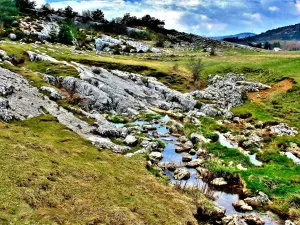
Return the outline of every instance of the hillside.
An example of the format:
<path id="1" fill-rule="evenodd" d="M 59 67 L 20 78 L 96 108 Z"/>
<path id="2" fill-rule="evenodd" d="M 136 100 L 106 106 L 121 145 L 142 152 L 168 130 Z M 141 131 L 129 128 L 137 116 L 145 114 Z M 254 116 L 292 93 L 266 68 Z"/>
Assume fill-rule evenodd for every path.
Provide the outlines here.
<path id="1" fill-rule="evenodd" d="M 249 37 L 256 36 L 256 34 L 255 33 L 245 32 L 246 33 L 241 33 L 233 35 L 222 36 L 212 37 L 213 39 L 218 40 L 222 40 L 227 38 L 231 38 L 244 39 Z"/>
<path id="2" fill-rule="evenodd" d="M 300 99 L 300 56 L 298 52 L 282 52 L 260 51 L 255 48 L 165 29 L 162 21 L 147 15 L 138 19 L 127 14 L 118 20 L 107 21 L 100 9 L 80 15 L 69 7 L 55 11 L 48 4 L 39 9 L 19 8 L 3 28 L 0 44 L 0 140 L 1 162 L 0 223 L 7 224 L 146 224 L 186 225 L 197 224 L 294 225 L 300 222 L 299 198 L 300 192 Z M 25 5 L 31 1 L 21 0 Z"/>

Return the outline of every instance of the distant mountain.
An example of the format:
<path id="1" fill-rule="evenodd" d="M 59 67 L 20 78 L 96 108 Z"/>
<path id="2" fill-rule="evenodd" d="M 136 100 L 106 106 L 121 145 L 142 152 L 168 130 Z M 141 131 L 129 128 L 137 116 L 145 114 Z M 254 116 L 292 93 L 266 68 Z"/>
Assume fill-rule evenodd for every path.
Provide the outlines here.
<path id="1" fill-rule="evenodd" d="M 223 36 L 212 37 L 212 39 L 218 40 L 222 40 L 226 38 L 233 38 L 242 39 L 254 36 L 256 35 L 255 33 L 245 32 L 246 33 L 241 33 L 233 35 Z"/>
<path id="2" fill-rule="evenodd" d="M 276 40 L 288 41 L 291 40 L 300 40 L 300 23 L 298 24 L 292 25 L 278 28 L 276 29 L 269 30 L 263 33 L 251 37 L 243 38 L 245 39 L 232 40 L 232 42 L 240 43 L 243 44 L 247 44 L 251 42 L 258 42 L 256 43 L 264 42 L 268 42 Z"/>

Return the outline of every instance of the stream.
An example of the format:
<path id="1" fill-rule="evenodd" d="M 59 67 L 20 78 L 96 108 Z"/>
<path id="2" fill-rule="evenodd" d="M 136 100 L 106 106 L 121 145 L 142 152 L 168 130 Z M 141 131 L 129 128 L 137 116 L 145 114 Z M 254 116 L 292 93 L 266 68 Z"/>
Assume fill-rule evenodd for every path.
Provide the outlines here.
<path id="1" fill-rule="evenodd" d="M 191 172 L 190 178 L 182 183 L 174 179 L 173 174 L 171 171 L 166 170 L 165 173 L 170 179 L 171 182 L 175 183 L 179 183 L 184 186 L 195 186 L 200 188 L 204 186 L 208 187 L 213 193 L 215 203 L 225 208 L 226 210 L 225 215 L 236 214 L 253 214 L 258 216 L 265 221 L 265 225 L 280 225 L 284 223 L 278 216 L 269 211 L 265 212 L 256 211 L 256 210 L 249 212 L 240 212 L 235 209 L 232 204 L 233 203 L 239 200 L 241 196 L 239 195 L 238 190 L 233 189 L 220 190 L 218 187 L 218 190 L 214 187 L 198 177 L 198 173 L 196 169 L 190 168 L 186 168 Z M 170 132 L 166 125 L 170 117 L 166 116 L 160 119 L 158 124 L 150 124 L 154 127 L 156 127 L 156 131 L 160 136 L 158 139 L 162 140 L 166 146 L 162 152 L 163 156 L 161 162 L 166 163 L 173 162 L 183 166 L 182 159 L 182 153 L 176 153 L 175 151 L 176 145 L 180 143 L 177 141 L 177 137 L 170 135 L 167 137 L 162 137 L 161 135 Z M 237 147 L 236 143 L 229 142 L 221 133 L 217 133 L 219 134 L 219 140 L 220 144 L 229 148 L 233 148 Z M 259 166 L 262 164 L 260 161 L 256 160 L 256 154 L 254 154 L 249 156 L 250 160 L 254 165 Z M 131 124 L 142 126 L 150 123 L 143 121 L 136 121 Z M 116 124 L 117 127 L 121 127 L 125 124 Z M 148 134 L 152 135 L 153 131 L 148 131 Z M 197 155 L 192 155 L 193 159 L 196 159 Z"/>

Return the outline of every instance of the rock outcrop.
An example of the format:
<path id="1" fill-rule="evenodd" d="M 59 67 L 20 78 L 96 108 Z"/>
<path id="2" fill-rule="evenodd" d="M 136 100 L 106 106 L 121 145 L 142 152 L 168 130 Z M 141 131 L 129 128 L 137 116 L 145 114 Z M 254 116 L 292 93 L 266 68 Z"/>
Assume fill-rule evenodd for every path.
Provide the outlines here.
<path id="1" fill-rule="evenodd" d="M 93 142 L 97 146 L 102 149 L 111 149 L 116 152 L 121 153 L 129 149 L 129 147 L 123 146 L 119 146 L 113 143 L 107 138 L 94 134 L 96 128 L 89 125 L 85 122 L 79 119 L 70 112 L 63 108 L 58 106 L 57 104 L 44 95 L 40 93 L 37 88 L 31 86 L 28 81 L 21 76 L 6 69 L 0 68 L 0 118 L 8 122 L 15 119 L 20 120 L 28 119 L 34 117 L 47 113 L 47 112 L 56 117 L 58 121 L 79 135 Z M 97 121 L 106 121 L 108 123 L 101 115 L 93 115 Z"/>
<path id="2" fill-rule="evenodd" d="M 249 82 L 245 81 L 245 77 L 237 74 L 229 73 L 223 77 L 217 75 L 209 79 L 210 85 L 202 91 L 195 91 L 191 93 L 191 95 L 198 98 L 207 100 L 211 101 L 211 104 L 204 105 L 201 109 L 206 115 L 212 116 L 223 115 L 227 116 L 231 116 L 230 108 L 240 105 L 244 102 L 243 98 L 247 92 L 251 92 L 258 91 L 264 89 L 271 88 L 268 86 L 260 83 L 254 82 Z"/>

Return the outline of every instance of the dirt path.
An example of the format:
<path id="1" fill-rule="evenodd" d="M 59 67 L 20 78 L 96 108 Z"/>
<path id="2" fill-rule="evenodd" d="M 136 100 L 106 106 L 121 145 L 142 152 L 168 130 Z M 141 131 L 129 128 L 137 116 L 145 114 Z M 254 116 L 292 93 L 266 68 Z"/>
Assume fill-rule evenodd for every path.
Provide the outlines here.
<path id="1" fill-rule="evenodd" d="M 263 100 L 271 98 L 273 94 L 281 93 L 285 93 L 286 92 L 293 87 L 294 83 L 292 79 L 285 79 L 276 84 L 271 88 L 266 90 L 262 90 L 258 92 L 254 92 L 248 93 L 248 98 L 257 103 L 261 103 Z"/>

